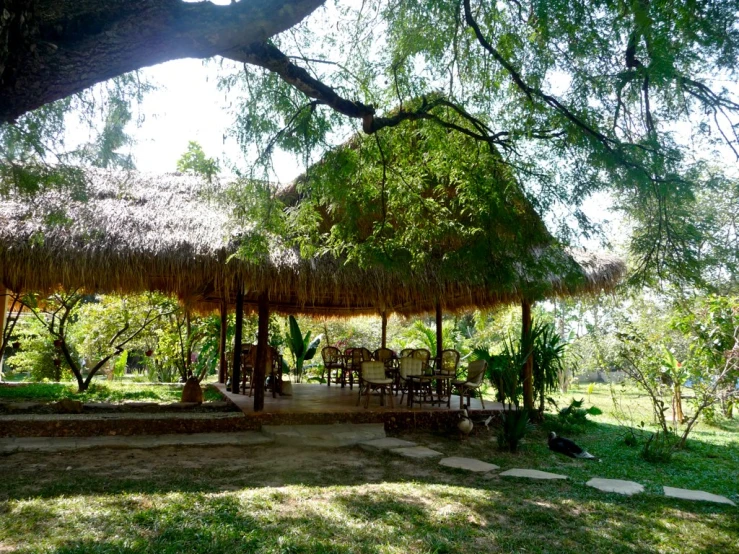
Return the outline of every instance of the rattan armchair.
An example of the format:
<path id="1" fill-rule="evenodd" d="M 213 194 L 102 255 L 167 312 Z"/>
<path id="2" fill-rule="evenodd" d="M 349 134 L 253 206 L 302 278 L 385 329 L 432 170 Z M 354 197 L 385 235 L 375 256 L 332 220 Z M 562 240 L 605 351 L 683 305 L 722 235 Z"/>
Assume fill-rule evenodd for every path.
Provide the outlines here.
<path id="1" fill-rule="evenodd" d="M 347 370 L 346 364 L 340 350 L 336 347 L 328 346 L 322 349 L 321 354 L 323 361 L 324 367 L 327 373 L 327 385 L 330 386 L 332 379 L 331 375 L 333 370 L 336 370 L 336 377 L 334 381 L 336 383 L 342 383 L 342 387 L 345 382 L 345 374 Z"/>
<path id="2" fill-rule="evenodd" d="M 353 390 L 354 374 L 355 373 L 359 376 L 361 365 L 363 362 L 372 360 L 371 352 L 367 348 L 361 347 L 359 348 L 351 348 L 351 361 L 348 366 L 348 370 L 350 381 L 350 390 Z"/>
<path id="3" fill-rule="evenodd" d="M 460 357 L 460 353 L 458 351 L 451 349 L 442 350 L 441 360 L 436 370 L 439 373 L 456 376 Z"/>
<path id="4" fill-rule="evenodd" d="M 472 362 L 468 365 L 467 378 L 463 380 L 452 380 L 452 386 L 458 390 L 460 397 L 460 409 L 464 408 L 464 396 L 468 395 L 468 405 L 473 395 L 474 397 L 479 390 L 479 394 L 483 409 L 485 408 L 484 401 L 480 388 L 483 382 L 487 367 L 487 361 L 483 360 L 477 360 Z"/>
<path id="5" fill-rule="evenodd" d="M 384 406 L 384 399 L 387 394 L 390 400 L 390 406 L 394 408 L 392 389 L 393 379 L 385 376 L 385 364 L 380 361 L 363 361 L 360 366 L 359 379 L 359 393 L 357 401 L 358 406 L 363 394 L 365 397 L 365 408 L 368 408 L 370 395 L 373 390 L 378 390 L 380 393 L 380 403 Z"/>
<path id="6" fill-rule="evenodd" d="M 402 392 L 400 404 L 402 405 L 405 395 L 409 392 L 410 386 L 410 377 L 423 375 L 423 364 L 421 360 L 410 357 L 405 357 L 399 359 L 399 388 Z"/>
<path id="7" fill-rule="evenodd" d="M 425 372 L 428 372 L 429 370 L 431 355 L 430 351 L 427 349 L 415 349 L 412 354 L 413 358 L 421 360 L 423 363 L 423 368 Z"/>

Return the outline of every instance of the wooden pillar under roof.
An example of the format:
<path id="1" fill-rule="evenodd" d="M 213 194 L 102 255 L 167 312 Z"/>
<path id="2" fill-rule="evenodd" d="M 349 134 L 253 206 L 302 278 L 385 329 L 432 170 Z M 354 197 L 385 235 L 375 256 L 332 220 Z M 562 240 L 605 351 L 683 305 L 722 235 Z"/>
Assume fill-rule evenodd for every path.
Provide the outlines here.
<path id="1" fill-rule="evenodd" d="M 4 340 L 4 336 L 8 313 L 8 302 L 7 302 L 10 291 L 6 288 L 4 284 L 0 283 L 0 344 Z M 2 374 L 4 356 L 0 356 L 0 377 Z"/>
<path id="2" fill-rule="evenodd" d="M 523 383 L 524 408 L 534 410 L 533 381 L 533 351 L 527 358 L 524 366 Z M 523 348 L 530 350 L 532 345 L 529 342 L 528 335 L 530 335 L 532 323 L 531 314 L 531 303 L 527 300 L 522 300 L 522 338 L 521 343 Z"/>
<path id="3" fill-rule="evenodd" d="M 261 412 L 264 408 L 265 383 L 266 365 L 271 361 L 268 352 L 268 347 L 269 303 L 267 293 L 263 292 L 259 295 L 258 304 L 258 332 L 256 366 L 254 369 L 254 412 Z M 276 386 L 273 382 L 272 387 Z"/>
<path id="4" fill-rule="evenodd" d="M 381 339 L 381 348 L 387 348 L 387 313 L 384 309 L 381 313 L 382 330 Z"/>
<path id="5" fill-rule="evenodd" d="M 243 318 L 244 296 L 242 285 L 240 283 L 237 285 L 236 298 L 236 307 L 235 330 L 233 356 L 232 373 L 231 391 L 236 394 L 240 393 L 241 370 L 241 351 L 243 324 Z"/>
<path id="6" fill-rule="evenodd" d="M 227 357 L 226 353 L 227 347 L 227 336 L 228 314 L 228 305 L 225 299 L 222 299 L 220 307 L 220 325 L 219 348 L 219 370 L 218 379 L 219 383 L 225 383 L 227 374 Z"/>
<path id="7" fill-rule="evenodd" d="M 442 309 L 440 301 L 437 300 L 436 305 L 436 351 L 437 367 L 440 367 L 442 355 L 443 347 Z"/>

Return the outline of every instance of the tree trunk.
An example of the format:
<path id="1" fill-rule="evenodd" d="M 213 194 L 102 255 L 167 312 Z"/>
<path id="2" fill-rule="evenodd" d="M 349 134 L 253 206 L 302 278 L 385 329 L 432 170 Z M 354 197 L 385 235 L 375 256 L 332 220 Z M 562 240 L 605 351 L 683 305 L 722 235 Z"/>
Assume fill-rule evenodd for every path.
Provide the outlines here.
<path id="1" fill-rule="evenodd" d="M 675 414 L 678 424 L 682 424 L 685 420 L 682 407 L 681 386 L 679 382 L 675 381 L 674 384 L 674 392 Z"/>
<path id="2" fill-rule="evenodd" d="M 172 0 L 5 0 L 1 14 L 0 47 L 0 123 L 12 121 L 24 113 L 81 91 L 95 84 L 132 71 L 167 61 L 182 58 L 208 58 L 218 55 L 227 56 L 254 43 L 262 43 L 277 34 L 294 26 L 323 4 L 326 0 L 244 0 L 220 6 L 207 2 L 190 3 Z"/>
<path id="3" fill-rule="evenodd" d="M 527 358 L 524 366 L 523 377 L 523 386 L 524 408 L 533 412 L 534 408 L 533 379 L 533 352 Z M 532 323 L 531 318 L 531 303 L 525 300 L 522 303 L 522 345 L 530 346 L 528 336 L 530 335 Z"/>
<path id="4" fill-rule="evenodd" d="M 60 348 L 64 357 L 73 373 L 78 383 L 78 392 L 83 392 L 87 390 L 89 383 L 83 379 L 80 368 L 78 367 L 73 358 L 64 338 L 61 336 L 57 339 L 61 341 Z M 62 370 L 58 369 L 59 373 Z"/>

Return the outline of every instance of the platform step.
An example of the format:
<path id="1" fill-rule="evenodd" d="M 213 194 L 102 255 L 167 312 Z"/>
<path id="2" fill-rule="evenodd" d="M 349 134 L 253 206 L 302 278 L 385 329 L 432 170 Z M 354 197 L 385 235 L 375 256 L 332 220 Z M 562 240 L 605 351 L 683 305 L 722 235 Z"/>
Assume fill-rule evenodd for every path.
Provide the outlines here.
<path id="1" fill-rule="evenodd" d="M 362 424 L 348 424 L 311 425 L 262 425 L 262 433 L 271 438 L 279 444 L 298 446 L 327 447 L 335 447 L 350 446 L 376 439 L 385 438 L 384 424 L 380 423 Z"/>
<path id="2" fill-rule="evenodd" d="M 241 432 L 259 429 L 259 422 L 245 418 L 241 412 L 225 412 L 223 413 L 159 413 L 77 414 L 34 414 L 0 415 L 0 437 L 78 437 L 156 435 L 200 433 L 218 433 Z"/>

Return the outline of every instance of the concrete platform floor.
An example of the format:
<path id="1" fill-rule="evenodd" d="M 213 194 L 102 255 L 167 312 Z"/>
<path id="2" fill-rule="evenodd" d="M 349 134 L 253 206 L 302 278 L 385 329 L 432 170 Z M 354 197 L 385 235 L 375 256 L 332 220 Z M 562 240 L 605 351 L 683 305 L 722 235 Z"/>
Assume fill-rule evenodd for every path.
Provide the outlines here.
<path id="1" fill-rule="evenodd" d="M 374 395 L 370 398 L 369 407 L 364 408 L 364 398 L 357 406 L 358 388 L 356 384 L 351 391 L 347 385 L 343 390 L 341 386 L 310 383 L 292 384 L 293 396 L 278 396 L 273 398 L 271 392 L 265 392 L 264 414 L 364 414 L 371 413 L 390 414 L 395 413 L 446 412 L 459 410 L 459 396 L 452 395 L 450 406 L 425 404 L 411 408 L 407 406 L 407 394 L 401 406 L 400 402 L 401 395 L 394 396 L 394 407 L 390 407 L 386 398 L 386 405 L 381 407 L 379 396 Z M 253 410 L 254 398 L 246 395 L 230 393 L 223 384 L 213 384 L 246 415 L 256 415 Z M 503 411 L 503 404 L 485 400 L 485 411 Z M 479 399 L 472 399 L 470 407 L 471 411 L 484 410 Z"/>

